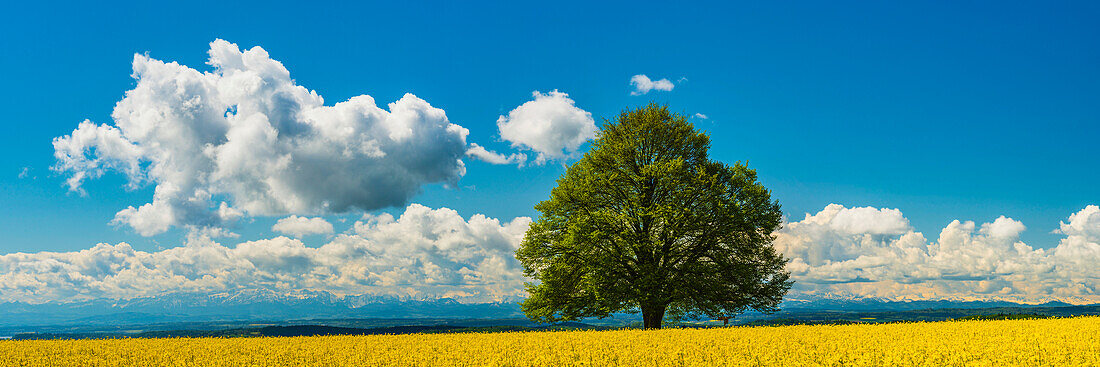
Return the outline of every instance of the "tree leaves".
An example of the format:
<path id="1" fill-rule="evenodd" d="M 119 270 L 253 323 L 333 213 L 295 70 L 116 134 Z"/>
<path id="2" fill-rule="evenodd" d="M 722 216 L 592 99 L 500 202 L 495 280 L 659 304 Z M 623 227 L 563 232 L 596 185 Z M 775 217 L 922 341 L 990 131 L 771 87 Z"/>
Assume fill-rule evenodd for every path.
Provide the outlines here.
<path id="1" fill-rule="evenodd" d="M 786 260 L 771 247 L 772 234 L 782 222 L 779 205 L 758 181 L 754 171 L 739 163 L 732 166 L 708 160 L 709 136 L 694 129 L 684 116 L 669 112 L 668 107 L 652 104 L 638 109 L 623 111 L 614 122 L 605 120 L 604 129 L 583 158 L 566 170 L 547 200 L 535 205 L 541 216 L 531 227 L 516 254 L 528 276 L 539 280 L 526 286 L 530 296 L 523 304 L 523 311 L 533 320 L 549 322 L 607 316 L 614 312 L 659 311 L 656 328 L 666 309 L 676 318 L 704 315 L 712 317 L 738 313 L 748 308 L 773 312 L 791 284 L 788 273 L 783 271 Z M 654 317 L 645 317 L 648 328 Z"/>

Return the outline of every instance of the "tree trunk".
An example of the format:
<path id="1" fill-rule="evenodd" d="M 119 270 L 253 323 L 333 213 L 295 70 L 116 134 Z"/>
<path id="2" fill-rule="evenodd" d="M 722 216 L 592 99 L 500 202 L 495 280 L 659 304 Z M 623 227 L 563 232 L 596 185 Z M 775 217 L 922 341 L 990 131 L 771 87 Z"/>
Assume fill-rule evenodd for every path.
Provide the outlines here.
<path id="1" fill-rule="evenodd" d="M 666 311 L 667 305 L 655 305 L 653 306 L 643 306 L 642 310 L 644 329 L 660 329 L 662 326 L 662 322 Z"/>

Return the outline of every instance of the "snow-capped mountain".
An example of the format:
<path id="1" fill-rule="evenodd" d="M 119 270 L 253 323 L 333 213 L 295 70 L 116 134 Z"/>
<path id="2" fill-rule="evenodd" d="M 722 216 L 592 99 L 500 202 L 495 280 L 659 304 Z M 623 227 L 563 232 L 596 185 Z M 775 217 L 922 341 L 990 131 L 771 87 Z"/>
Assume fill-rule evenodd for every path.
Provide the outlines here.
<path id="1" fill-rule="evenodd" d="M 368 294 L 339 296 L 323 291 L 280 292 L 267 289 L 248 289 L 235 291 L 204 293 L 176 293 L 125 300 L 97 300 L 62 303 L 31 304 L 19 302 L 0 303 L 0 327 L 52 325 L 123 325 L 223 321 L 267 321 L 374 318 L 398 319 L 431 318 L 523 318 L 518 303 L 522 299 L 509 299 L 493 303 L 463 303 L 451 298 L 420 299 Z M 844 312 L 902 311 L 943 308 L 968 309 L 1006 307 L 1058 307 L 1071 305 L 1063 302 L 1050 302 L 1038 305 L 1000 301 L 936 300 L 914 301 L 897 301 L 877 299 L 812 298 L 785 301 L 781 306 L 783 312 L 839 311 Z"/>
<path id="2" fill-rule="evenodd" d="M 280 292 L 264 289 L 250 289 L 227 292 L 199 293 L 176 293 L 125 300 L 97 300 L 63 303 L 30 304 L 19 302 L 0 303 L 0 326 L 29 325 L 51 325 L 71 323 L 108 323 L 113 324 L 240 320 L 277 320 L 343 318 L 504 318 L 521 316 L 516 299 L 493 303 L 462 303 L 450 298 L 432 299 L 417 299 L 370 295 L 339 296 L 323 291 Z"/>
<path id="3" fill-rule="evenodd" d="M 897 301 L 884 299 L 870 298 L 855 299 L 847 298 L 814 298 L 816 299 L 792 300 L 784 301 L 781 306 L 782 310 L 791 312 L 806 311 L 835 311 L 854 312 L 877 311 L 903 311 L 933 309 L 967 309 L 1013 307 L 1019 308 L 1036 307 L 1054 307 L 1073 306 L 1069 303 L 1054 301 L 1038 304 L 1028 304 L 997 300 L 919 300 Z"/>

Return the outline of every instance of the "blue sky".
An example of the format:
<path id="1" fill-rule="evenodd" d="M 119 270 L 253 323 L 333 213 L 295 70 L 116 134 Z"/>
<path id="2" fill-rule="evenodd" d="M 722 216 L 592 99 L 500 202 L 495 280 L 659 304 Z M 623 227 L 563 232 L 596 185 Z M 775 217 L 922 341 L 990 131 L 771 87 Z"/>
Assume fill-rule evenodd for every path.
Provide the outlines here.
<path id="1" fill-rule="evenodd" d="M 898 208 L 914 230 L 933 240 L 954 220 L 988 223 L 1003 215 L 1026 225 L 1018 239 L 1037 249 L 1053 249 L 1066 235 L 1054 232 L 1072 214 L 1100 201 L 1100 143 L 1100 67 L 1100 5 L 1088 2 L 961 2 L 697 3 L 682 5 L 635 2 L 601 4 L 559 2 L 554 4 L 369 2 L 336 6 L 271 2 L 224 4 L 218 2 L 89 4 L 88 3 L 12 3 L 0 18 L 0 67 L 5 71 L 0 96 L 7 133 L 0 136 L 0 253 L 82 250 L 100 243 L 126 242 L 143 252 L 181 246 L 187 231 L 177 227 L 147 238 L 127 226 L 109 224 L 120 209 L 150 202 L 155 184 L 125 190 L 126 178 L 117 171 L 84 183 L 85 196 L 69 191 L 64 183 L 69 174 L 49 170 L 56 162 L 51 139 L 71 134 L 84 119 L 110 125 L 112 109 L 137 82 L 130 76 L 134 53 L 208 72 L 207 52 L 216 38 L 235 43 L 243 50 L 259 46 L 284 65 L 296 83 L 322 95 L 327 106 L 363 94 L 373 96 L 381 107 L 410 93 L 445 111 L 448 120 L 469 130 L 467 141 L 501 153 L 520 152 L 501 137 L 496 120 L 531 99 L 533 91 L 563 91 L 597 122 L 625 108 L 656 101 L 695 117 L 694 123 L 713 137 L 712 158 L 728 162 L 747 161 L 795 222 L 834 203 L 848 207 Z M 538 165 L 496 165 L 466 157 L 466 173 L 455 188 L 428 182 L 407 202 L 455 210 L 463 219 L 478 214 L 503 220 L 536 215 L 532 205 L 545 198 L 568 160 Z M 273 238 L 272 224 L 286 215 L 249 216 L 228 228 L 241 236 L 225 243 Z M 672 80 L 676 88 L 632 96 L 631 77 L 639 74 Z M 324 216 L 341 232 L 350 228 L 364 211 Z M 304 237 L 307 246 L 320 246 L 330 239 L 324 235 Z M 400 215 L 405 205 L 373 211 Z"/>

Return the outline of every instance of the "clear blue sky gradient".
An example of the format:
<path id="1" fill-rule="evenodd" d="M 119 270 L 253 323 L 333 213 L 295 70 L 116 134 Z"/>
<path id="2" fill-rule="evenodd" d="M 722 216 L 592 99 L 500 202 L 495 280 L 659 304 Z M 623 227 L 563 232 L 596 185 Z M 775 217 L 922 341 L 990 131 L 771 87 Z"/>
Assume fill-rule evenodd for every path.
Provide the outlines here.
<path id="1" fill-rule="evenodd" d="M 87 197 L 68 193 L 60 176 L 48 171 L 53 162 L 52 138 L 70 133 L 83 118 L 106 124 L 115 103 L 134 85 L 129 65 L 135 52 L 205 70 L 207 43 L 219 37 L 248 48 L 259 45 L 285 64 L 299 84 L 319 92 L 329 104 L 367 93 L 384 105 L 410 92 L 445 110 L 452 121 L 471 130 L 469 140 L 501 152 L 511 150 L 497 136 L 496 118 L 531 98 L 531 91 L 567 91 L 579 106 L 600 118 L 652 100 L 688 114 L 703 113 L 711 118 L 695 122 L 713 137 L 712 157 L 728 162 L 748 161 L 795 221 L 830 204 L 900 208 L 917 229 L 933 240 L 951 219 L 987 222 L 1005 214 L 1029 226 L 1023 240 L 1038 249 L 1055 245 L 1057 223 L 1088 204 L 1100 204 L 1100 6 L 1094 2 L 780 2 L 667 4 L 635 1 L 600 5 L 589 2 L 489 3 L 442 2 L 411 5 L 396 1 L 335 6 L 265 1 L 241 4 L 210 2 L 57 3 L 9 2 L 0 14 L 0 102 L 4 132 L 0 139 L 0 253 L 80 250 L 101 242 L 129 242 L 141 250 L 178 246 L 183 238 L 180 229 L 149 238 L 107 224 L 118 210 L 150 201 L 152 186 L 128 193 L 118 173 L 86 183 Z M 562 165 L 517 168 L 467 160 L 468 173 L 457 190 L 430 185 L 413 202 L 505 219 L 535 215 L 532 205 L 547 197 Z M 675 80 L 688 78 L 671 91 L 631 97 L 628 81 L 634 73 Z M 256 218 L 236 229 L 244 240 L 268 237 L 275 218 Z M 349 227 L 354 214 L 332 217 L 338 231 Z"/>

